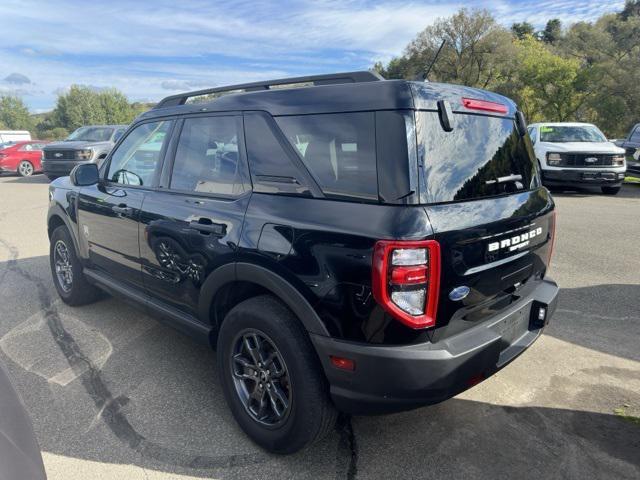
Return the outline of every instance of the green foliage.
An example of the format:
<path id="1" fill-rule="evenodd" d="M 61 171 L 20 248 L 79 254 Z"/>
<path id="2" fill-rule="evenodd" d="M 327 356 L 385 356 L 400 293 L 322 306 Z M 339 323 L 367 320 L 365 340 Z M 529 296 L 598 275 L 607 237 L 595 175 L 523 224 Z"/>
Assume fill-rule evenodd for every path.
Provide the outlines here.
<path id="1" fill-rule="evenodd" d="M 533 36 L 535 33 L 535 29 L 533 25 L 527 22 L 520 23 L 512 23 L 511 30 L 514 36 L 520 39 L 524 38 L 528 36 Z"/>
<path id="2" fill-rule="evenodd" d="M 517 102 L 527 118 L 531 121 L 567 121 L 575 117 L 576 113 L 586 100 L 588 96 L 589 73 L 587 69 L 582 68 L 579 60 L 571 58 L 565 58 L 550 51 L 544 44 L 530 36 L 515 41 L 516 51 L 516 58 L 518 67 L 514 83 L 517 87 L 510 94 Z"/>
<path id="3" fill-rule="evenodd" d="M 391 60 L 386 66 L 378 63 L 375 68 L 387 78 L 421 78 L 443 40 L 447 42 L 429 76 L 430 80 L 454 83 L 494 90 L 515 99 L 530 121 L 588 121 L 596 124 L 610 137 L 625 136 L 632 125 L 640 120 L 640 15 L 640 0 L 628 0 L 621 13 L 605 15 L 593 23 L 579 22 L 564 30 L 559 19 L 549 19 L 543 31 L 536 33 L 532 25 L 526 22 L 514 23 L 510 30 L 501 27 L 487 11 L 462 9 L 451 17 L 440 19 L 420 33 L 406 48 L 404 54 Z"/>
<path id="4" fill-rule="evenodd" d="M 547 22 L 544 30 L 541 33 L 541 38 L 545 43 L 553 44 L 560 40 L 562 36 L 562 25 L 560 19 L 552 19 Z"/>
<path id="5" fill-rule="evenodd" d="M 73 85 L 67 93 L 59 96 L 54 113 L 54 117 L 56 124 L 69 130 L 73 130 L 82 126 L 94 124 L 126 124 L 131 122 L 135 116 L 135 111 L 122 93 L 114 89 L 96 90 L 85 86 Z"/>
<path id="6" fill-rule="evenodd" d="M 29 114 L 28 108 L 20 98 L 12 96 L 4 96 L 0 96 L 0 127 L 4 129 L 15 130 L 30 130 L 33 126 L 32 120 Z"/>

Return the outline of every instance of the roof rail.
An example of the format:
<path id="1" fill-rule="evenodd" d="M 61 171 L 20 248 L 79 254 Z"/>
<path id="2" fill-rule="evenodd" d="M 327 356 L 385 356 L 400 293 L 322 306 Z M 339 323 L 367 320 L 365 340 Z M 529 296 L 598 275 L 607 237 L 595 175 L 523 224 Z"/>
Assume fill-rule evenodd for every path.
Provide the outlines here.
<path id="1" fill-rule="evenodd" d="M 268 90 L 273 86 L 286 85 L 304 83 L 312 83 L 315 85 L 322 85 L 379 81 L 384 79 L 380 74 L 374 71 L 357 71 L 353 72 L 349 72 L 288 78 L 218 87 L 188 92 L 169 96 L 160 101 L 154 108 L 184 105 L 189 98 L 225 92 L 240 91 L 248 92 Z"/>

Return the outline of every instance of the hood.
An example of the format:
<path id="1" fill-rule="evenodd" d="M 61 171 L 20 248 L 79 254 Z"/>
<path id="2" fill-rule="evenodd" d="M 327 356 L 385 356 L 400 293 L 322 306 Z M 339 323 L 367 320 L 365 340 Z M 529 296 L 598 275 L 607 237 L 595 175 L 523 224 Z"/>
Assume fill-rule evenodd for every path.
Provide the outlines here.
<path id="1" fill-rule="evenodd" d="M 46 145 L 42 150 L 76 150 L 90 148 L 94 147 L 109 146 L 111 145 L 111 142 L 100 142 L 78 141 L 61 141 L 57 142 L 54 142 Z"/>
<path id="2" fill-rule="evenodd" d="M 620 154 L 624 154 L 625 150 L 617 146 L 610 142 L 558 142 L 558 143 L 542 141 L 538 143 L 547 150 L 553 152 L 557 152 L 561 153 L 565 152 L 570 153 L 597 153 Z"/>

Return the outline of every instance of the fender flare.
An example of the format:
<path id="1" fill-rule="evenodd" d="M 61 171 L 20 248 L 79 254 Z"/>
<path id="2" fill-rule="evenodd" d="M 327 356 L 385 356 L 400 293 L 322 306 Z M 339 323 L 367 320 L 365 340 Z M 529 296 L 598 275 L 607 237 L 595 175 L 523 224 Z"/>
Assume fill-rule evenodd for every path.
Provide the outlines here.
<path id="1" fill-rule="evenodd" d="M 326 327 L 307 299 L 289 282 L 277 274 L 264 267 L 250 263 L 239 262 L 223 265 L 212 272 L 202 286 L 198 308 L 198 314 L 201 320 L 209 322 L 210 306 L 216 294 L 223 286 L 236 281 L 242 281 L 256 284 L 268 290 L 281 300 L 300 320 L 306 330 L 310 333 L 323 336 L 330 336 Z"/>
<path id="2" fill-rule="evenodd" d="M 82 259 L 79 246 L 77 235 L 77 230 L 73 226 L 70 221 L 67 213 L 60 204 L 56 203 L 54 205 L 50 206 L 48 211 L 47 218 L 47 232 L 49 228 L 49 224 L 53 216 L 59 217 L 63 222 L 70 234 L 73 242 L 76 253 L 79 259 Z"/>

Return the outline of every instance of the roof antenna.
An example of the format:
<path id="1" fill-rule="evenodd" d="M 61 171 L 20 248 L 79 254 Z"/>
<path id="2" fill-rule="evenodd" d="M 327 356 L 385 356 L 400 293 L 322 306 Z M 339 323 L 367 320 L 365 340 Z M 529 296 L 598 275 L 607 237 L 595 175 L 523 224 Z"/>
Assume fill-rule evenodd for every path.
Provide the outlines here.
<path id="1" fill-rule="evenodd" d="M 443 40 L 433 59 L 428 68 L 424 74 L 422 78 L 423 81 L 429 81 L 428 79 L 428 75 L 438 58 L 441 51 L 446 43 L 446 39 L 443 39 Z"/>

